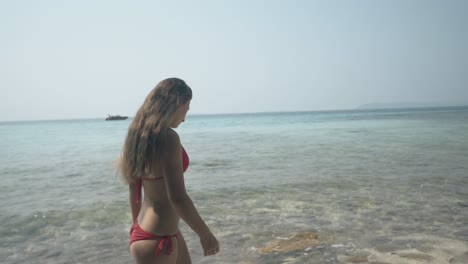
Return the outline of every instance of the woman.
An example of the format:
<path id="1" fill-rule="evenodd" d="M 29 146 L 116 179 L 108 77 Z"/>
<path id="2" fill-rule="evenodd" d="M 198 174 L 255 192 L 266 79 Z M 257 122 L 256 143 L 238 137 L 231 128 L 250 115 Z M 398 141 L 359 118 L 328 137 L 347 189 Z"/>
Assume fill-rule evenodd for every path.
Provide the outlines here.
<path id="1" fill-rule="evenodd" d="M 129 200 L 134 223 L 130 232 L 130 250 L 137 263 L 191 263 L 189 253 L 183 237 L 178 228 L 180 217 L 194 230 L 199 237 L 205 256 L 214 255 L 219 252 L 219 243 L 199 215 L 190 198 L 186 192 L 183 173 L 187 169 L 189 162 L 188 156 L 181 144 L 178 135 L 172 128 L 177 128 L 184 119 L 189 108 L 192 95 L 191 89 L 182 79 L 170 78 L 162 81 L 152 90 L 137 113 L 129 128 L 120 162 L 120 169 L 124 178 L 129 185 Z M 144 189 L 144 199 L 141 199 L 141 189 Z"/>

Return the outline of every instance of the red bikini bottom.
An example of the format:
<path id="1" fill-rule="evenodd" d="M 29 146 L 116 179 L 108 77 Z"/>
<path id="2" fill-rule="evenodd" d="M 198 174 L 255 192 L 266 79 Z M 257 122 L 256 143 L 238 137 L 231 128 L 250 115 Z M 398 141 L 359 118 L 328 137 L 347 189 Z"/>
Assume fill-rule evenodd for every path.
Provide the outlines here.
<path id="1" fill-rule="evenodd" d="M 171 254 L 173 250 L 173 246 L 172 239 L 174 236 L 177 240 L 179 232 L 173 235 L 161 236 L 155 235 L 144 230 L 140 227 L 138 223 L 135 222 L 133 226 L 131 227 L 130 232 L 130 244 L 131 244 L 136 241 L 143 240 L 154 240 L 161 239 L 156 249 L 155 254 L 155 258 L 156 258 L 164 247 L 166 244 L 166 252 L 165 250 L 166 255 L 170 255 Z"/>

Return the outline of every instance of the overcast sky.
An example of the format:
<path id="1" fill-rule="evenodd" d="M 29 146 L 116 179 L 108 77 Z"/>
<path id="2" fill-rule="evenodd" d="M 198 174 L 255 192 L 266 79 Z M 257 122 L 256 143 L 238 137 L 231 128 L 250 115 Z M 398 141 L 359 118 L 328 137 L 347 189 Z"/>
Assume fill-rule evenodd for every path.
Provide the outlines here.
<path id="1" fill-rule="evenodd" d="M 351 109 L 370 103 L 431 103 L 468 104 L 468 1 L 416 1 L 373 1 L 258 1 L 254 0 L 210 1 L 154 1 L 82 0 L 78 1 L 48 0 L 35 1 L 0 1 L 0 121 L 104 117 L 108 114 L 134 115 L 151 89 L 161 80 L 168 77 L 180 77 L 190 85 L 194 93 L 190 113 L 194 114 Z"/>

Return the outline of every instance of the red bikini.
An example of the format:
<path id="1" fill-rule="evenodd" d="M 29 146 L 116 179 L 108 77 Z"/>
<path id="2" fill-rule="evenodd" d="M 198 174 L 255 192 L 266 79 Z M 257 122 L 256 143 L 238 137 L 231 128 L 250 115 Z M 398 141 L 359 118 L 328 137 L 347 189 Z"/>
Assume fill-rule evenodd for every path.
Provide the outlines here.
<path id="1" fill-rule="evenodd" d="M 173 235 L 160 236 L 150 233 L 142 229 L 139 225 L 136 218 L 133 221 L 134 223 L 130 230 L 130 244 L 136 241 L 143 240 L 152 240 L 161 239 L 156 249 L 155 254 L 155 259 L 164 247 L 166 244 L 166 250 L 165 252 L 168 256 L 172 253 L 173 249 L 172 239 L 174 236 L 177 240 L 179 232 Z M 136 183 L 135 198 L 135 203 L 141 203 L 141 192 L 142 180 L 159 180 L 164 178 L 162 177 L 155 178 L 138 178 Z M 189 165 L 189 158 L 184 148 L 182 147 L 183 168 L 183 172 L 185 172 Z"/>

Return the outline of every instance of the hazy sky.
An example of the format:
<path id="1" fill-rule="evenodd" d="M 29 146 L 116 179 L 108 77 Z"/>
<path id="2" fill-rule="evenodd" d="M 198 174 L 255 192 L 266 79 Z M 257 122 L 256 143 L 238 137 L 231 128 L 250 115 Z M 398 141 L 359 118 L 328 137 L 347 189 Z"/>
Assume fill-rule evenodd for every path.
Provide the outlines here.
<path id="1" fill-rule="evenodd" d="M 223 1 L 125 1 L 111 0 L 49 1 L 1 0 L 0 5 L 0 121 L 104 117 L 108 114 L 134 115 L 149 92 L 160 80 L 169 77 L 180 77 L 190 85 L 194 92 L 191 108 L 193 114 L 343 109 L 352 109 L 368 103 L 416 102 L 468 103 L 468 1 L 439 0 L 367 1 L 269 1 L 241 0 Z"/>

